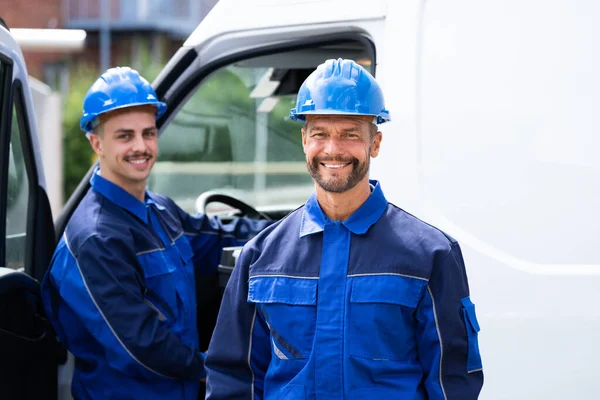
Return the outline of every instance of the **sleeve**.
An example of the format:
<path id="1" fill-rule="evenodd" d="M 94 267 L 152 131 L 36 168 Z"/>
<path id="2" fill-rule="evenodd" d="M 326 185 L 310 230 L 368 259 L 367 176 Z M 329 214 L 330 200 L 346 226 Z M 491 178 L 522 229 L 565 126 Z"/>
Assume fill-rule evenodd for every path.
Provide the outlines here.
<path id="1" fill-rule="evenodd" d="M 72 263 L 68 268 L 53 268 L 53 270 L 63 271 L 61 276 L 51 276 L 53 286 L 58 289 L 60 297 L 74 313 L 98 343 L 104 348 L 106 359 L 110 366 L 128 376 L 144 379 L 154 379 L 158 376 L 175 379 L 200 380 L 204 375 L 204 360 L 199 350 L 184 344 L 178 336 L 160 325 L 157 313 L 145 301 L 142 275 L 136 267 L 137 260 L 134 250 L 121 239 L 92 237 L 85 241 L 74 254 L 70 249 L 55 259 L 55 263 Z M 68 345 L 68 325 L 61 327 L 66 336 Z"/>
<path id="2" fill-rule="evenodd" d="M 207 400 L 216 400 L 225 399 L 232 400 L 263 399 L 264 379 L 271 355 L 270 334 L 268 327 L 253 303 L 248 303 L 248 270 L 250 262 L 249 249 L 244 249 L 241 254 L 227 286 L 225 292 L 216 326 L 207 354 L 206 364 L 207 374 Z"/>
<path id="3" fill-rule="evenodd" d="M 236 218 L 228 224 L 223 224 L 218 217 L 214 217 L 210 218 L 204 214 L 191 215 L 177 207 L 177 209 L 185 234 L 188 238 L 194 255 L 193 261 L 196 268 L 196 273 L 204 275 L 217 272 L 218 265 L 220 260 L 223 247 L 234 246 L 242 246 L 263 229 L 276 221 L 256 220 L 245 218 Z"/>
<path id="4" fill-rule="evenodd" d="M 483 385 L 483 373 L 477 338 L 479 327 L 476 319 L 474 306 L 470 299 L 467 277 L 463 259 L 458 243 L 453 242 L 449 252 L 439 256 L 434 265 L 428 285 L 416 312 L 418 345 L 419 358 L 422 364 L 425 376 L 425 386 L 430 400 L 476 400 Z"/>

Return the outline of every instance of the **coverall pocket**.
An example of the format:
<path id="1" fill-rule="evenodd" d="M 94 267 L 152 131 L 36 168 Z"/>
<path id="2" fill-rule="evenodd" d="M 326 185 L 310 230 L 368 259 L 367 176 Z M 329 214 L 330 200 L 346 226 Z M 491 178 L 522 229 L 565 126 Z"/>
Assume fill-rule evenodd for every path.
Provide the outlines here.
<path id="1" fill-rule="evenodd" d="M 289 384 L 282 390 L 280 394 L 277 398 L 279 400 L 305 400 L 306 398 L 305 388 L 303 385 Z"/>
<path id="2" fill-rule="evenodd" d="M 143 268 L 146 287 L 145 294 L 144 292 L 146 302 L 156 311 L 161 322 L 169 323 L 177 319 L 180 314 L 180 302 L 177 290 L 178 284 L 177 279 L 176 266 L 166 258 L 163 252 L 159 251 L 150 253 L 138 255 L 138 260 Z"/>
<path id="3" fill-rule="evenodd" d="M 250 278 L 249 287 L 248 301 L 256 304 L 258 310 L 269 327 L 271 335 L 273 353 L 272 356 L 283 360 L 288 359 L 299 359 L 308 358 L 311 352 L 315 329 L 317 280 L 297 278 L 260 276 Z"/>
<path id="4" fill-rule="evenodd" d="M 378 275 L 353 277 L 348 315 L 349 336 L 349 353 L 355 356 L 377 360 L 403 361 L 416 356 L 416 350 L 414 312 L 427 282 L 424 280 L 396 275 Z"/>
<path id="5" fill-rule="evenodd" d="M 482 369 L 482 362 L 478 342 L 478 332 L 481 330 L 475 314 L 475 306 L 471 301 L 469 296 L 460 299 L 463 306 L 462 311 L 467 333 L 468 343 L 467 369 L 467 373 L 475 372 Z"/>
<path id="6" fill-rule="evenodd" d="M 175 244 L 181 260 L 184 265 L 192 261 L 194 254 L 189 243 L 186 238 L 182 236 L 174 242 Z"/>

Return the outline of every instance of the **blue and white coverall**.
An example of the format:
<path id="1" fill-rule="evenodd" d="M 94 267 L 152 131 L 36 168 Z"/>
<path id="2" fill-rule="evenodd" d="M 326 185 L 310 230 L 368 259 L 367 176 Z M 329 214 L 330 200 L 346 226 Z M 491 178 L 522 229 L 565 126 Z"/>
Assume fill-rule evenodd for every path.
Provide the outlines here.
<path id="1" fill-rule="evenodd" d="M 344 222 L 332 221 L 324 215 L 314 195 L 304 205 L 284 219 L 266 229 L 245 245 L 226 289 L 216 328 L 207 355 L 207 399 L 293 400 L 388 399 L 473 400 L 477 398 L 483 383 L 483 374 L 477 339 L 479 329 L 473 304 L 470 299 L 465 267 L 458 243 L 446 234 L 387 202 L 378 182 L 371 181 L 372 193 L 366 202 Z"/>
<path id="2" fill-rule="evenodd" d="M 199 350 L 196 315 L 195 275 L 216 272 L 223 247 L 243 244 L 265 226 L 265 222 L 239 219 L 225 226 L 203 215 L 191 216 L 183 211 L 170 199 L 147 191 L 144 203 L 96 173 L 91 180 L 92 186 L 72 216 L 54 254 L 50 268 L 42 284 L 42 295 L 47 313 L 60 339 L 75 357 L 75 368 L 72 383 L 72 394 L 77 399 L 197 399 L 200 381 L 204 374 L 204 357 Z"/>

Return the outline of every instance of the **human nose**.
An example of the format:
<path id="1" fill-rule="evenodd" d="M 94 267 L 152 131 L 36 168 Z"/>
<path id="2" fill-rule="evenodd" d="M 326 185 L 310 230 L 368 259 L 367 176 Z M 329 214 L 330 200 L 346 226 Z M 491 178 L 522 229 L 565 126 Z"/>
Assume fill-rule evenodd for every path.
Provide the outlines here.
<path id="1" fill-rule="evenodd" d="M 329 155 L 335 155 L 343 153 L 342 147 L 343 147 L 341 142 L 339 138 L 332 136 L 330 136 L 327 140 L 325 144 L 324 152 Z"/>
<path id="2" fill-rule="evenodd" d="M 144 139 L 142 135 L 137 135 L 134 137 L 133 144 L 133 151 L 137 153 L 138 152 L 144 152 L 146 149 L 146 145 Z"/>

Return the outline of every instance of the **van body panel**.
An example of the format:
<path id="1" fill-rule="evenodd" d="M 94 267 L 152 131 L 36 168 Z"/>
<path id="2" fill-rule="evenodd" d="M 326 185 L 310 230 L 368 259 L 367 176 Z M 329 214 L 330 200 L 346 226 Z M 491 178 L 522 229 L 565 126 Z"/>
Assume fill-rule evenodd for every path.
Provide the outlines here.
<path id="1" fill-rule="evenodd" d="M 362 21 L 372 19 L 380 19 L 385 17 L 388 4 L 388 0 L 370 0 L 366 8 L 364 1 L 358 0 L 259 0 L 252 1 L 237 0 L 230 1 L 219 1 L 196 29 L 185 42 L 184 46 L 198 47 L 208 38 L 214 38 L 226 33 L 239 32 L 247 33 L 254 30 L 282 27 L 288 28 L 324 25 L 339 23 L 347 24 L 353 21 Z"/>
<path id="2" fill-rule="evenodd" d="M 594 333 L 600 328 L 600 295 L 596 289 L 600 282 L 600 262 L 596 248 L 600 231 L 596 223 L 600 165 L 594 152 L 599 146 L 597 108 L 600 103 L 599 55 L 594 51 L 600 39 L 597 24 L 600 8 L 595 2 L 558 0 L 549 3 L 539 0 L 478 2 L 474 0 L 368 2 L 267 1 L 255 3 L 221 0 L 184 45 L 197 49 L 199 56 L 190 72 L 214 60 L 272 44 L 344 31 L 361 32 L 376 45 L 376 79 L 381 83 L 393 121 L 380 126 L 384 136 L 380 155 L 372 161 L 371 176 L 381 181 L 388 200 L 454 236 L 463 247 L 472 293 L 482 327 L 480 338 L 486 379 L 481 399 L 594 398 L 594 360 L 600 356 Z"/>

